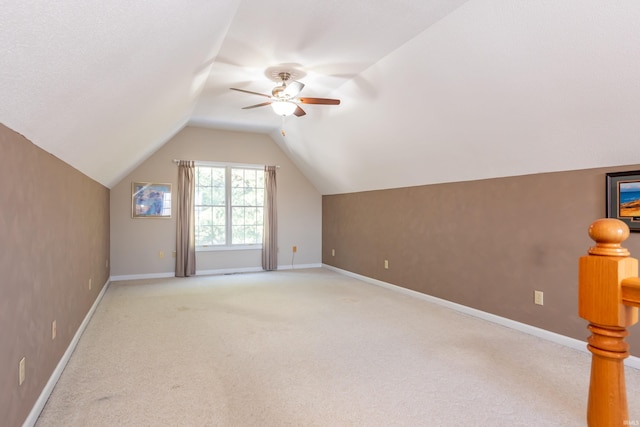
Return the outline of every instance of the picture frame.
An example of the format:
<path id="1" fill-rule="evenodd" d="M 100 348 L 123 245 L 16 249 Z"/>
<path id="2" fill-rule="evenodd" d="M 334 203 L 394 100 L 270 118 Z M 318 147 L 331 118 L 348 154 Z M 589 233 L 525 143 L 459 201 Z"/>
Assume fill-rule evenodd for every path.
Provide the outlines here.
<path id="1" fill-rule="evenodd" d="M 609 218 L 616 218 L 626 223 L 632 232 L 640 232 L 640 170 L 638 171 L 608 173 L 606 174 L 607 190 L 607 197 L 606 216 Z"/>
<path id="2" fill-rule="evenodd" d="M 171 196 L 172 188 L 171 184 L 163 183 L 137 182 L 132 182 L 132 218 L 171 218 Z"/>

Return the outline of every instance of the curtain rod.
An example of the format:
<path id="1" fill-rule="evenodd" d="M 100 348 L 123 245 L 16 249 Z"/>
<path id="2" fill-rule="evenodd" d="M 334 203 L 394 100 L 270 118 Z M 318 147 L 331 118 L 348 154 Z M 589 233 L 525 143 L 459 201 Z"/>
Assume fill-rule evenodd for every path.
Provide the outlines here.
<path id="1" fill-rule="evenodd" d="M 256 166 L 262 167 L 266 165 L 255 164 L 255 165 L 246 164 L 234 163 L 230 163 L 226 162 L 225 165 L 250 166 Z M 195 164 L 201 163 L 199 164 L 214 163 L 218 163 L 216 162 L 201 162 L 195 161 L 194 160 Z M 182 160 L 177 159 L 173 159 L 172 162 L 176 164 L 177 164 Z M 280 168 L 280 165 L 278 165 L 274 166 L 278 169 Z"/>

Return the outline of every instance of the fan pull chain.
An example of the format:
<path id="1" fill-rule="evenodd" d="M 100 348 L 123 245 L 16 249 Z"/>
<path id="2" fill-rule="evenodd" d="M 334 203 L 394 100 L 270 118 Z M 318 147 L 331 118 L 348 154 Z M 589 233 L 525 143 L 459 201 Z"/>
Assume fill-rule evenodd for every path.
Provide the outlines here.
<path id="1" fill-rule="evenodd" d="M 282 120 L 281 133 L 283 137 L 286 136 L 286 131 L 285 133 L 284 126 L 285 116 L 281 116 L 282 118 Z"/>

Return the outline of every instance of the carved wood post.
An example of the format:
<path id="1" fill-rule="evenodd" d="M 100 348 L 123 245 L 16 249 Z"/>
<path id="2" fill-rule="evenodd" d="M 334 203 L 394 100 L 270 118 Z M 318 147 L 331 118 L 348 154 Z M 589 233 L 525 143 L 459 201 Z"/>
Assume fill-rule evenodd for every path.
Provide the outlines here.
<path id="1" fill-rule="evenodd" d="M 629 251 L 620 245 L 629 235 L 629 229 L 625 223 L 616 219 L 601 219 L 594 222 L 589 229 L 589 235 L 596 242 L 596 246 L 590 248 L 587 256 L 581 257 L 579 261 L 579 315 L 590 322 L 588 329 L 593 333 L 588 340 L 588 348 L 592 354 L 591 376 L 587 414 L 587 422 L 589 427 L 622 426 L 629 422 L 624 373 L 624 359 L 629 356 L 629 346 L 624 340 L 628 333 L 626 328 L 638 322 L 638 308 L 623 304 L 623 279 L 638 275 L 638 261 L 630 257 Z"/>

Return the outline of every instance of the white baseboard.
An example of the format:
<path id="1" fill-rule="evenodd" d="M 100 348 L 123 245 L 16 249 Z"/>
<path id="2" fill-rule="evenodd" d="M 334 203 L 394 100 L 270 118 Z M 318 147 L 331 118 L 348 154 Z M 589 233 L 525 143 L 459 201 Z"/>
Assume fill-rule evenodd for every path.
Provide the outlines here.
<path id="1" fill-rule="evenodd" d="M 244 267 L 240 268 L 231 268 L 207 270 L 196 270 L 196 276 L 215 275 L 234 274 L 256 272 L 260 272 L 264 270 L 260 267 Z M 111 282 L 131 280 L 166 278 L 175 277 L 175 272 L 168 272 L 166 273 L 155 273 L 143 274 L 123 275 L 111 276 L 110 280 Z M 314 268 L 321 268 L 323 264 L 317 263 L 315 264 L 278 265 L 277 270 L 292 270 Z"/>
<path id="2" fill-rule="evenodd" d="M 263 271 L 262 267 L 245 267 L 241 268 L 229 268 L 225 269 L 205 270 L 196 270 L 196 276 L 214 275 L 235 274 L 250 273 L 259 272 Z"/>
<path id="3" fill-rule="evenodd" d="M 33 407 L 23 425 L 23 427 L 33 427 L 37 421 L 38 418 L 55 387 L 56 384 L 63 372 L 81 337 L 96 309 L 103 297 L 110 283 L 109 279 L 105 284 L 76 332 L 67 349 L 58 363 L 52 374 Z"/>
<path id="4" fill-rule="evenodd" d="M 118 281 L 132 280 L 151 279 L 175 277 L 175 272 L 168 272 L 166 273 L 157 273 L 141 274 L 125 275 L 111 276 L 110 279 L 111 282 Z"/>
<path id="5" fill-rule="evenodd" d="M 211 270 L 197 271 L 196 275 L 210 275 L 233 274 L 249 273 L 258 272 L 263 272 L 262 267 L 250 267 L 246 268 L 233 268 L 227 269 Z M 288 270 L 293 270 L 315 268 L 321 268 L 322 264 L 308 264 L 286 265 L 278 265 L 277 271 Z"/>
<path id="6" fill-rule="evenodd" d="M 383 287 L 431 302 L 463 313 L 522 332 L 568 347 L 578 350 L 582 352 L 589 353 L 586 342 L 559 334 L 523 323 L 489 313 L 476 309 L 439 298 L 405 288 L 365 276 L 325 264 L 322 264 L 323 267 L 368 283 Z M 640 370 L 640 358 L 635 356 L 631 356 L 624 360 L 626 366 Z"/>
<path id="7" fill-rule="evenodd" d="M 292 264 L 286 265 L 280 265 L 278 266 L 278 270 L 293 270 L 304 269 L 317 268 L 321 268 L 322 264 L 318 263 L 316 264 L 302 264 L 290 265 Z"/>

